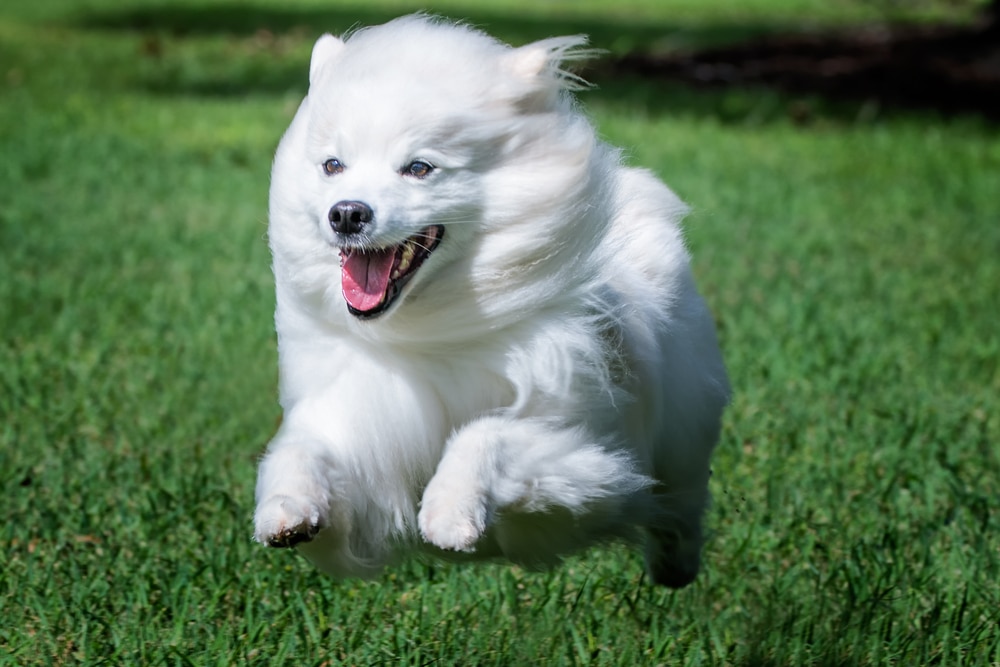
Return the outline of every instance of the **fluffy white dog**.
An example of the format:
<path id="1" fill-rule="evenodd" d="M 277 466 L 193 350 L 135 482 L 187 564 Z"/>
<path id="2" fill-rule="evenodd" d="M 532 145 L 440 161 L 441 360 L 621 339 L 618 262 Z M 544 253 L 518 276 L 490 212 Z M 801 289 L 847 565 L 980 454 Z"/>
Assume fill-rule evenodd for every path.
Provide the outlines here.
<path id="1" fill-rule="evenodd" d="M 296 545 L 320 568 L 336 576 L 370 576 L 410 548 L 482 558 L 504 557 L 527 566 L 547 566 L 573 550 L 611 538 L 645 538 L 647 567 L 654 581 L 675 588 L 689 583 L 698 572 L 710 458 L 729 391 L 711 316 L 695 289 L 678 223 L 686 207 L 649 172 L 623 167 L 618 151 L 598 141 L 568 92 L 580 81 L 562 69 L 565 62 L 585 56 L 583 37 L 561 37 L 513 49 L 471 28 L 411 15 L 340 39 L 325 34 L 312 50 L 309 91 L 278 148 L 272 175 L 269 234 L 276 285 L 282 424 L 260 465 L 254 538 L 275 548 Z"/>

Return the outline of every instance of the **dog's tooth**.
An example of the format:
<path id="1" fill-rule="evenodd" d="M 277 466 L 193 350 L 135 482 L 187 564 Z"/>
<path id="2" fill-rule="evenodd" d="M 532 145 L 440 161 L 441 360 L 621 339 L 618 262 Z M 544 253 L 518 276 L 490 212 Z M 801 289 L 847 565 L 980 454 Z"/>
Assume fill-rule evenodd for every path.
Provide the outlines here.
<path id="1" fill-rule="evenodd" d="M 397 270 L 401 274 L 408 270 L 415 254 L 413 246 L 408 240 L 404 244 Z"/>

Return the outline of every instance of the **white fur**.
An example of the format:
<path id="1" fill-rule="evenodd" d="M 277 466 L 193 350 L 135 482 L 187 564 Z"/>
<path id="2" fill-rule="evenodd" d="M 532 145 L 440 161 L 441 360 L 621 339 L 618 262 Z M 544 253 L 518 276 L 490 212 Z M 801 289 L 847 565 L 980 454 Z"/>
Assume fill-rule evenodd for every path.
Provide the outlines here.
<path id="1" fill-rule="evenodd" d="M 694 285 L 678 222 L 686 207 L 649 172 L 622 167 L 617 151 L 597 141 L 592 127 L 568 95 L 578 81 L 560 67 L 581 52 L 581 37 L 563 37 L 513 49 L 475 30 L 412 15 L 338 39 L 326 34 L 314 48 L 309 92 L 278 148 L 272 175 L 269 234 L 276 282 L 281 401 L 286 417 L 259 466 L 255 539 L 268 544 L 284 534 L 307 540 L 300 549 L 321 568 L 337 576 L 371 576 L 400 554 L 420 545 L 437 554 L 456 552 L 543 566 L 596 541 L 647 534 L 647 562 L 655 580 L 671 585 L 687 584 L 697 571 L 711 454 L 729 391 L 712 320 Z M 374 211 L 370 240 L 378 245 L 396 244 L 430 223 L 445 224 L 446 236 L 389 311 L 371 320 L 351 316 L 341 293 L 340 258 L 326 212 L 341 200 L 365 201 Z M 399 169 L 418 158 L 437 167 L 427 179 L 401 177 Z M 346 166 L 342 173 L 326 176 L 321 164 L 334 156 Z"/>

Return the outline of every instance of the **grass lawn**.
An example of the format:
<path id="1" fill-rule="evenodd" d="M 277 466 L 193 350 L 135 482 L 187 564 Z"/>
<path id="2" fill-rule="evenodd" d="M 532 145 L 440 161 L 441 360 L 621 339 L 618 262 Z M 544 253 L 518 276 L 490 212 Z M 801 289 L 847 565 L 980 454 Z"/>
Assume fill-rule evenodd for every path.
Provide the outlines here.
<path id="1" fill-rule="evenodd" d="M 278 422 L 272 288 L 265 236 L 268 174 L 272 152 L 305 89 L 310 44 L 318 32 L 378 21 L 418 7 L 409 1 L 273 1 L 14 0 L 0 4 L 0 325 L 0 665 L 126 664 L 131 665 L 999 665 L 1000 649 L 1000 130 L 981 121 L 837 106 L 757 91 L 698 91 L 640 80 L 608 80 L 582 96 L 604 137 L 627 148 L 631 162 L 654 168 L 695 208 L 687 230 L 701 287 L 715 311 L 736 393 L 716 459 L 705 570 L 694 585 L 678 593 L 645 583 L 638 553 L 616 546 L 590 551 L 545 574 L 499 565 L 468 567 L 409 562 L 372 582 L 335 582 L 319 574 L 293 552 L 270 551 L 250 543 L 255 461 Z M 819 26 L 877 19 L 890 2 L 801 0 L 452 1 L 421 5 L 480 24 L 513 43 L 565 32 L 589 32 L 597 46 L 614 51 L 723 41 L 792 25 Z M 920 20 L 949 12 L 945 1 L 923 3 L 905 18 Z M 804 125 L 789 111 L 804 104 L 817 108 Z"/>

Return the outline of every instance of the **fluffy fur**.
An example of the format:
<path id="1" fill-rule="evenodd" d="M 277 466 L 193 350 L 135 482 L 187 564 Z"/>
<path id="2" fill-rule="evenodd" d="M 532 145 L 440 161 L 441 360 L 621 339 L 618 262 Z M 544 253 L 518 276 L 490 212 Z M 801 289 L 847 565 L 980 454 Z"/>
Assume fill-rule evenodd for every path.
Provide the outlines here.
<path id="1" fill-rule="evenodd" d="M 676 587 L 691 582 L 698 570 L 711 455 L 729 390 L 711 316 L 696 291 L 678 223 L 686 208 L 671 191 L 646 171 L 622 167 L 618 151 L 600 142 L 568 93 L 579 81 L 562 69 L 567 61 L 586 55 L 583 37 L 561 37 L 513 49 L 471 28 L 411 15 L 340 39 L 325 34 L 313 48 L 309 91 L 278 148 L 272 174 L 269 235 L 276 283 L 282 424 L 260 465 L 254 537 L 263 544 L 299 547 L 318 567 L 336 576 L 372 576 L 409 549 L 480 558 L 503 557 L 528 566 L 547 566 L 570 552 L 610 538 L 645 539 L 647 566 L 654 581 Z M 360 316 L 348 309 L 345 257 L 395 247 L 433 225 L 443 225 L 443 238 L 384 311 Z M 350 229 L 334 223 L 338 205 L 346 214 L 366 209 Z"/>

